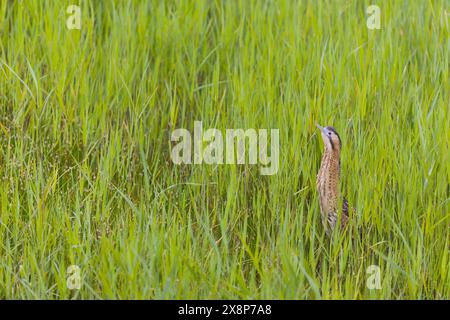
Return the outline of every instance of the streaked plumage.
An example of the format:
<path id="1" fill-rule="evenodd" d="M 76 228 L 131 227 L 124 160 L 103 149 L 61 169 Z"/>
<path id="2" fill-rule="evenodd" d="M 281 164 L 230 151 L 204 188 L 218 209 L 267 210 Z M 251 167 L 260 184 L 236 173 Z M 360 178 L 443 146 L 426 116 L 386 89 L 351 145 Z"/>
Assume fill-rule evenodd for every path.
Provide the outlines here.
<path id="1" fill-rule="evenodd" d="M 334 229 L 339 217 L 339 213 L 338 208 L 340 196 L 339 184 L 340 176 L 340 163 L 341 141 L 339 135 L 333 127 L 322 127 L 318 125 L 317 126 L 321 131 L 322 138 L 325 145 L 324 153 L 322 157 L 321 165 L 317 177 L 317 189 L 319 194 L 320 208 L 322 220 L 327 234 L 330 235 L 330 232 Z M 348 203 L 346 199 L 343 199 L 343 203 L 341 219 L 341 226 L 344 227 L 348 221 Z"/>

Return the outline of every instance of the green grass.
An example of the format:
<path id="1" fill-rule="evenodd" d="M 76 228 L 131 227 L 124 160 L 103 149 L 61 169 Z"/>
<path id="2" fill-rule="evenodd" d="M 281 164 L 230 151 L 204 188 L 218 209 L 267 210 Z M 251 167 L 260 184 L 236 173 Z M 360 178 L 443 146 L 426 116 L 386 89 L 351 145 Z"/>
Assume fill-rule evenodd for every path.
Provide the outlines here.
<path id="1" fill-rule="evenodd" d="M 347 299 L 441 299 L 450 297 L 450 116 L 450 3 L 446 1 L 148 1 L 82 1 L 82 30 L 66 29 L 66 7 L 78 1 L 8 1 L 0 2 L 0 297 L 10 299 L 156 298 Z M 170 156 L 170 133 L 176 128 L 192 128 L 195 120 L 203 121 L 204 128 L 280 128 L 280 169 L 275 176 L 261 176 L 257 165 L 173 165 Z M 335 126 L 343 139 L 342 188 L 356 212 L 347 233 L 328 239 L 321 225 L 315 182 L 323 146 L 314 123 Z M 372 3 L 381 7 L 381 30 L 367 30 L 365 8 Z M 381 269 L 381 290 L 369 290 L 366 285 L 368 266 L 377 264 Z M 81 290 L 70 290 L 66 284 L 69 265 L 79 265 L 82 276 Z"/>

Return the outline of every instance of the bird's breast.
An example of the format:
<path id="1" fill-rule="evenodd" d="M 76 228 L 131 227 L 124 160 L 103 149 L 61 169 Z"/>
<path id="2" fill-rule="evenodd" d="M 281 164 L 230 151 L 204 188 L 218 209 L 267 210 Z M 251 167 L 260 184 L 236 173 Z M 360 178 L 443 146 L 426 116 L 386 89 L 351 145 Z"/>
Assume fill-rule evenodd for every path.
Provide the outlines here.
<path id="1" fill-rule="evenodd" d="M 319 193 L 321 209 L 324 213 L 335 212 L 337 207 L 339 192 L 339 174 L 340 170 L 339 163 L 339 157 L 330 152 L 324 154 L 319 172 L 317 176 L 317 188 Z"/>

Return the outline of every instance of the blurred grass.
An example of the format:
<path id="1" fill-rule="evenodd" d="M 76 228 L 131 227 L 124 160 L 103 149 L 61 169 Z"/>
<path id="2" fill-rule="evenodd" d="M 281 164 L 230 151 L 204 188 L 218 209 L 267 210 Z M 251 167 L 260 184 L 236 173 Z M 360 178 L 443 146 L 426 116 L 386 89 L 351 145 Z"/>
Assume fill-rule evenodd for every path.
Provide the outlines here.
<path id="1" fill-rule="evenodd" d="M 449 76 L 450 54 L 450 3 L 446 1 L 214 1 L 82 1 L 82 30 L 66 29 L 66 9 L 70 2 L 1 1 L 0 9 L 0 297 L 28 299 L 109 298 L 141 298 L 390 299 L 450 298 L 450 163 Z M 194 120 L 202 120 L 204 128 L 280 128 L 280 169 L 275 176 L 260 176 L 257 166 L 174 165 L 170 158 L 170 132 L 176 128 L 193 129 Z M 336 126 L 343 141 L 342 169 L 343 191 L 356 210 L 349 233 L 329 240 L 321 228 L 315 182 L 323 148 L 313 123 Z M 367 30 L 365 8 L 372 3 L 381 7 L 381 30 Z M 68 265 L 79 265 L 83 276 L 81 290 L 68 290 L 66 283 Z M 368 290 L 366 268 L 373 264 L 381 266 L 381 290 Z"/>

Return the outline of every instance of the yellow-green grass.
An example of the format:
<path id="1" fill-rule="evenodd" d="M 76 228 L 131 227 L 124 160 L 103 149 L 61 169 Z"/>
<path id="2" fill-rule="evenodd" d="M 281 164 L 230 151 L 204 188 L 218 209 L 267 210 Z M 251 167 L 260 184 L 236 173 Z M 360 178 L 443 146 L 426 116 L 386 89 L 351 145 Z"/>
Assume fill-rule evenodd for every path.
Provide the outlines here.
<path id="1" fill-rule="evenodd" d="M 450 186 L 450 118 L 450 5 L 449 1 L 143 1 L 4 1 L 0 1 L 0 297 L 25 299 L 116 298 L 373 299 L 441 299 L 450 297 Z M 280 132 L 280 167 L 277 175 L 261 176 L 257 165 L 174 165 L 170 157 L 170 133 L 176 128 L 192 128 L 195 120 L 203 121 L 204 128 L 278 128 Z M 315 182 L 323 146 L 314 123 L 335 126 L 342 139 L 342 188 L 355 212 L 348 231 L 328 239 L 321 225 Z M 68 4 L 81 4 L 82 30 L 68 30 L 66 24 Z M 381 30 L 368 30 L 366 8 L 373 3 L 381 8 Z M 80 291 L 67 288 L 68 266 L 79 265 L 82 278 Z M 366 286 L 368 266 L 380 266 L 381 288 L 373 291 Z"/>

